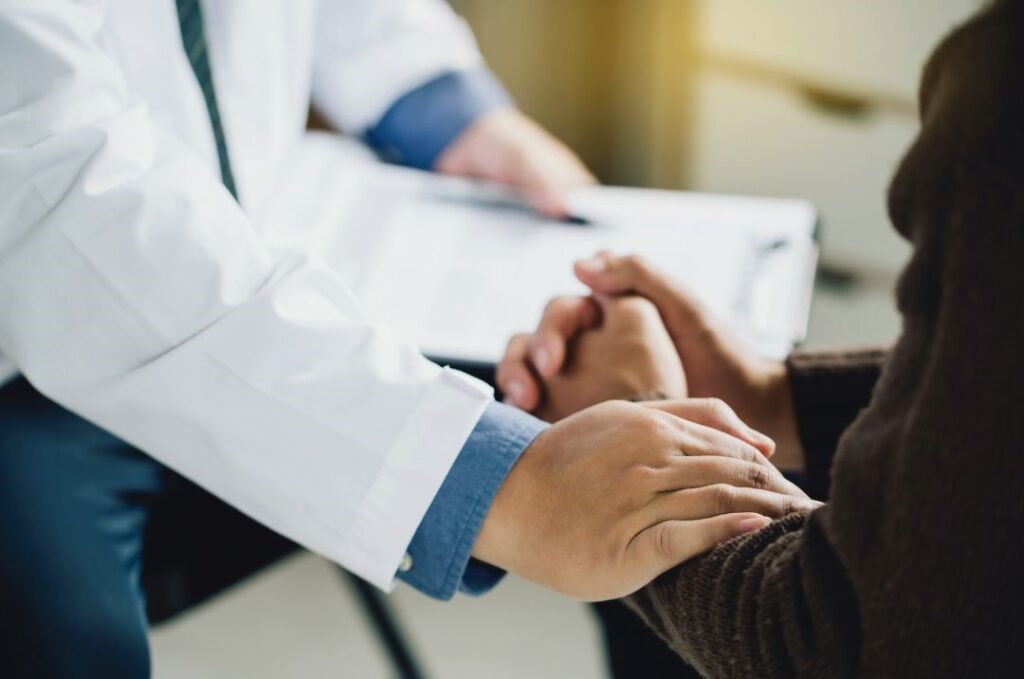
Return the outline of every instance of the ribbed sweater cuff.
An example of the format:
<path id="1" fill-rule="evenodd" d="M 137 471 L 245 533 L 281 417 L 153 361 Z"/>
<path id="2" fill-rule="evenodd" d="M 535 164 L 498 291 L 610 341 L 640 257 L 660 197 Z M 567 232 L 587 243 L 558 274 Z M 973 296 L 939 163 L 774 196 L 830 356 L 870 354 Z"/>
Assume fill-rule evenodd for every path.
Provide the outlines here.
<path id="1" fill-rule="evenodd" d="M 829 491 L 831 465 L 841 435 L 868 404 L 886 357 L 885 350 L 874 349 L 849 352 L 794 354 L 787 359 L 787 370 L 790 381 L 799 433 L 806 457 L 805 490 L 816 499 L 826 499 Z"/>

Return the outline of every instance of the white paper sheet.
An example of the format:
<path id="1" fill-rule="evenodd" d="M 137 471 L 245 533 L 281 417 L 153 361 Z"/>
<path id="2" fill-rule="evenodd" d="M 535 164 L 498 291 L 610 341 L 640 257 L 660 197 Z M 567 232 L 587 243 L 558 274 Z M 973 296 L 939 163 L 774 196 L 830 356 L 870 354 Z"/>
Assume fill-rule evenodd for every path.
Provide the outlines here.
<path id="1" fill-rule="evenodd" d="M 518 203 L 507 190 L 382 164 L 357 143 L 319 134 L 308 137 L 283 169 L 279 189 L 260 210 L 259 224 L 267 241 L 276 247 L 304 251 L 333 265 L 359 296 L 369 317 L 411 336 L 427 355 L 462 361 L 493 362 L 499 358 L 511 333 L 533 329 L 547 300 L 557 294 L 586 292 L 572 274 L 572 262 L 602 249 L 641 254 L 685 282 L 713 310 L 727 319 L 765 356 L 785 356 L 806 329 L 816 250 L 813 240 L 816 215 L 812 205 L 802 201 L 602 187 L 581 190 L 569 198 L 573 213 L 592 221 L 586 226 L 541 219 Z"/>

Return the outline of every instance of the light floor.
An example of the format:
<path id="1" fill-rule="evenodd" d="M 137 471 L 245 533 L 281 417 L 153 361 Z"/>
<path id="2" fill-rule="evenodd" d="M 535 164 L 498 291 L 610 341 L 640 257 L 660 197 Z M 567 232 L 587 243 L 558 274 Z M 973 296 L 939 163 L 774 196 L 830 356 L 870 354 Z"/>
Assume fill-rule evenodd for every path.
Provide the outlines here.
<path id="1" fill-rule="evenodd" d="M 351 593 L 330 563 L 310 554 L 299 554 L 241 584 L 217 599 L 158 629 L 151 635 L 156 679 L 243 677 L 249 679 L 297 677 L 312 679 L 332 677 L 377 678 L 394 677 L 378 644 L 369 633 Z M 510 577 L 488 596 L 480 598 L 461 597 L 446 604 L 433 601 L 402 585 L 391 598 L 429 676 L 449 678 L 583 678 L 604 676 L 596 625 L 586 607 L 561 598 L 524 581 Z"/>
<path id="2" fill-rule="evenodd" d="M 362 679 L 394 677 L 381 650 L 369 632 L 346 584 L 326 561 L 309 554 L 298 554 L 234 587 L 214 600 L 155 630 L 151 635 L 156 679 L 246 678 L 255 679 L 352 677 Z M 547 679 L 583 679 L 604 677 L 603 658 L 596 623 L 587 607 L 558 597 L 512 576 L 488 596 L 478 599 L 460 597 L 448 604 L 437 603 L 401 586 L 391 599 L 430 677 L 445 679 L 512 678 Z M 885 286 L 856 292 L 819 291 L 815 299 L 808 346 L 813 348 L 885 342 L 893 339 L 899 325 L 889 289 Z"/>

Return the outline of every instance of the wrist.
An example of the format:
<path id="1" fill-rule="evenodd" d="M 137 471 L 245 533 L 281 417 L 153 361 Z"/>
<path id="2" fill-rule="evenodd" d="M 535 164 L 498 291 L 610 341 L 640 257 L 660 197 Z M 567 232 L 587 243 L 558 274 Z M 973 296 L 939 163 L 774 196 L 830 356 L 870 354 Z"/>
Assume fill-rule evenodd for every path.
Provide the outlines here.
<path id="1" fill-rule="evenodd" d="M 759 377 L 757 415 L 750 417 L 748 424 L 773 439 L 776 444 L 776 451 L 772 461 L 775 466 L 786 471 L 798 472 L 804 470 L 805 462 L 803 447 L 800 439 L 789 376 L 785 363 L 781 362 L 771 362 L 766 365 Z"/>
<path id="2" fill-rule="evenodd" d="M 524 496 L 531 485 L 522 480 L 529 475 L 535 458 L 537 445 L 546 436 L 546 430 L 541 432 L 525 450 L 512 467 L 496 494 L 482 524 L 471 552 L 472 556 L 478 560 L 508 571 L 515 571 L 514 556 L 516 552 L 514 535 L 518 526 L 529 519 L 523 515 L 522 508 L 530 508 L 532 503 Z"/>
<path id="3" fill-rule="evenodd" d="M 470 176 L 499 181 L 512 173 L 511 166 L 518 162 L 514 156 L 518 149 L 510 143 L 504 131 L 510 125 L 508 121 L 520 114 L 511 102 L 484 112 L 466 126 L 448 145 L 438 156 L 434 168 L 439 173 L 458 176 Z"/>

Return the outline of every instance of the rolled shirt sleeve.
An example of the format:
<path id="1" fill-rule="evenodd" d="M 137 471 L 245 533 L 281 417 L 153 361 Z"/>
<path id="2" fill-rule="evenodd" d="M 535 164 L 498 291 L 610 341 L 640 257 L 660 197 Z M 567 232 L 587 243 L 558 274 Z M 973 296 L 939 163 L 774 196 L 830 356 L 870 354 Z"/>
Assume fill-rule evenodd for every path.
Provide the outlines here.
<path id="1" fill-rule="evenodd" d="M 511 105 L 511 98 L 495 77 L 483 67 L 470 71 L 453 71 L 440 76 L 406 94 L 390 107 L 378 123 L 367 131 L 366 139 L 389 160 L 422 169 L 431 169 L 443 150 L 467 127 L 479 117 L 489 111 Z"/>
<path id="2" fill-rule="evenodd" d="M 470 29 L 444 0 L 322 0 L 318 5 L 312 88 L 313 105 L 336 127 L 352 135 L 362 135 L 381 121 L 390 108 L 404 96 L 422 86 L 450 73 L 471 73 L 485 66 Z"/>
<path id="3" fill-rule="evenodd" d="M 547 425 L 529 414 L 493 401 L 487 408 L 458 455 L 413 538 L 398 575 L 399 579 L 434 598 L 450 599 L 457 590 L 472 594 L 481 594 L 495 586 L 504 575 L 504 571 L 471 558 L 471 551 L 490 506 L 509 472 L 523 452 Z"/>

